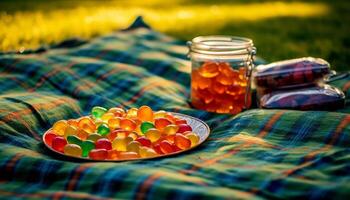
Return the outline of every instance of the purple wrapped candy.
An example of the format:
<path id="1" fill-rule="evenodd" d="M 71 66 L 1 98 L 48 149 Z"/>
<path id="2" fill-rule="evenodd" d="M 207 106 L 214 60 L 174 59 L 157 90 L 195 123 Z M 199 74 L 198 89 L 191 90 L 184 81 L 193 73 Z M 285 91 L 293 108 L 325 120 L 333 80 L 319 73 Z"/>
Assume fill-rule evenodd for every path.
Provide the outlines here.
<path id="1" fill-rule="evenodd" d="M 307 57 L 305 58 L 294 59 L 276 62 L 265 65 L 261 65 L 257 66 L 253 74 L 255 84 L 259 87 L 272 88 L 270 89 L 279 88 L 279 89 L 286 88 L 298 87 L 315 84 L 326 77 L 330 72 L 330 66 L 328 62 L 322 59 L 318 58 Z"/>
<path id="2" fill-rule="evenodd" d="M 344 107 L 345 103 L 345 96 L 343 92 L 336 88 L 332 86 L 326 84 L 322 86 L 316 86 L 312 87 L 295 89 L 283 90 L 279 90 L 269 93 L 263 95 L 260 99 L 259 103 L 261 108 L 265 108 L 278 109 L 282 108 L 286 109 L 309 110 L 333 110 L 338 109 Z"/>

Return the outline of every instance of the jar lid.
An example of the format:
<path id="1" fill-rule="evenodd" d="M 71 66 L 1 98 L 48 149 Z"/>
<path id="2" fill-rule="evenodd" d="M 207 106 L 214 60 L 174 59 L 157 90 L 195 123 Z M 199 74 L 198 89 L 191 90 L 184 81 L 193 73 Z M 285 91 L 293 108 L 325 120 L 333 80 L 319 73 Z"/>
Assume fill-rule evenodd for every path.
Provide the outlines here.
<path id="1" fill-rule="evenodd" d="M 189 48 L 190 48 L 190 52 L 193 52 L 201 54 L 216 55 L 241 55 L 249 53 L 254 53 L 255 55 L 255 48 L 252 40 L 248 38 L 231 36 L 224 36 L 219 35 L 215 36 L 200 36 L 195 38 L 190 42 L 188 42 Z"/>

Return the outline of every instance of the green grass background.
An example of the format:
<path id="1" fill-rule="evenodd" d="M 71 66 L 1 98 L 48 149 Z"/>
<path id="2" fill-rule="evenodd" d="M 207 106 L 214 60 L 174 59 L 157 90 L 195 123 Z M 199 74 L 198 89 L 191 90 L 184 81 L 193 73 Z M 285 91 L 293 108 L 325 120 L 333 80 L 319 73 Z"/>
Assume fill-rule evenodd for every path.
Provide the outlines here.
<path id="1" fill-rule="evenodd" d="M 272 61 L 307 56 L 320 57 L 325 59 L 331 63 L 333 69 L 340 71 L 345 71 L 350 69 L 350 27 L 350 1 L 342 0 L 324 0 L 310 1 L 298 1 L 296 2 L 319 3 L 326 4 L 330 11 L 326 15 L 309 17 L 276 17 L 258 20 L 224 20 L 224 25 L 219 28 L 212 28 L 210 23 L 203 27 L 194 26 L 189 28 L 181 29 L 177 27 L 160 30 L 165 33 L 183 40 L 189 40 L 195 36 L 217 34 L 234 35 L 248 37 L 253 39 L 258 50 L 258 55 L 264 58 L 268 61 Z M 92 10 L 97 5 L 120 7 L 124 9 L 134 8 L 138 6 L 151 8 L 155 10 L 164 10 L 174 7 L 202 6 L 223 5 L 250 4 L 255 3 L 274 2 L 276 1 L 256 0 L 218 0 L 212 1 L 206 0 L 170 1 L 167 3 L 159 1 L 152 3 L 142 3 L 135 1 L 121 1 L 89 0 L 84 1 L 72 0 L 58 0 L 54 1 L 42 0 L 0 0 L 0 20 L 3 20 L 2 15 L 15 15 L 19 12 L 31 13 L 40 12 L 44 13 L 59 10 L 67 10 L 79 7 L 88 8 Z M 44 38 L 39 41 L 37 45 L 51 44 L 53 42 Z M 0 27 L 0 31 L 6 31 L 6 27 Z M 72 36 L 68 34 L 61 38 L 68 38 Z M 99 34 L 92 34 L 88 37 L 94 37 Z M 130 21 L 134 18 L 134 16 L 130 16 Z M 280 1 L 283 2 L 295 2 L 293 1 Z M 7 50 L 17 50 L 15 49 L 4 49 Z M 275 12 L 272 8 L 270 12 Z M 180 23 L 176 26 L 182 26 Z M 253 15 L 257 13 L 249 13 Z M 145 19 L 147 23 L 147 15 Z M 156 30 L 158 26 L 154 26 Z"/>

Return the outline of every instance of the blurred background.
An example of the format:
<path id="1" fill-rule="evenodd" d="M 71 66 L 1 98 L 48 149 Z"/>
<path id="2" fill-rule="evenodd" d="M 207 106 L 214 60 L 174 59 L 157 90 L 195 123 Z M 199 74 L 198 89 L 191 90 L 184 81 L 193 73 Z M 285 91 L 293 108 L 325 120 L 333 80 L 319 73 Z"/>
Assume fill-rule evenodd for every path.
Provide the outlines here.
<path id="1" fill-rule="evenodd" d="M 270 0 L 174 0 L 170 1 L 158 0 L 13 0 L 0 0 L 0 51 L 20 51 L 37 48 L 42 45 L 50 45 L 72 37 L 80 37 L 86 39 L 109 33 L 116 30 L 128 27 L 138 15 L 142 15 L 147 23 L 156 30 L 183 40 L 188 40 L 199 35 L 221 34 L 248 37 L 253 39 L 258 50 L 258 55 L 269 61 L 273 61 L 305 56 L 321 57 L 329 61 L 334 69 L 341 71 L 350 70 L 350 54 L 350 1 L 344 0 L 304 0 L 294 1 L 282 0 L 278 1 Z"/>

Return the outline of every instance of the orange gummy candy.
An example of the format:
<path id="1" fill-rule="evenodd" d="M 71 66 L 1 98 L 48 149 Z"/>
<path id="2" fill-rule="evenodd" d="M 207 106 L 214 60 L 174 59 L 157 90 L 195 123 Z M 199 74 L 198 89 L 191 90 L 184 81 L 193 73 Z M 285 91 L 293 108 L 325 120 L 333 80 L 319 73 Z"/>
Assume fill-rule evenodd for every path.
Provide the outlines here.
<path id="1" fill-rule="evenodd" d="M 92 133 L 96 131 L 96 126 L 94 122 L 91 118 L 87 117 L 84 117 L 80 118 L 80 119 L 78 123 L 78 127 L 89 133 Z"/>
<path id="2" fill-rule="evenodd" d="M 223 85 L 228 86 L 233 84 L 233 78 L 229 76 L 224 73 L 220 73 L 217 77 L 216 75 L 216 81 Z"/>
<path id="3" fill-rule="evenodd" d="M 198 88 L 200 89 L 204 89 L 210 87 L 212 81 L 210 80 L 212 79 L 206 78 L 204 77 L 199 74 L 198 70 L 193 70 L 192 75 L 192 87 L 196 89 Z"/>
<path id="4" fill-rule="evenodd" d="M 136 124 L 132 119 L 124 118 L 120 120 L 120 126 L 121 128 L 126 130 L 128 131 L 132 131 L 136 129 Z"/>
<path id="5" fill-rule="evenodd" d="M 149 121 L 149 122 L 153 121 L 154 115 L 152 109 L 148 106 L 142 106 L 138 109 L 137 114 L 137 116 L 139 120 L 144 121 Z"/>
<path id="6" fill-rule="evenodd" d="M 212 62 L 205 62 L 198 70 L 200 75 L 203 77 L 208 78 L 212 78 L 218 75 L 219 74 L 219 70 L 218 67 L 219 67 L 218 63 Z"/>
<path id="7" fill-rule="evenodd" d="M 177 147 L 183 150 L 191 147 L 191 140 L 184 136 L 183 134 L 178 133 L 176 134 L 175 135 L 174 142 Z"/>

